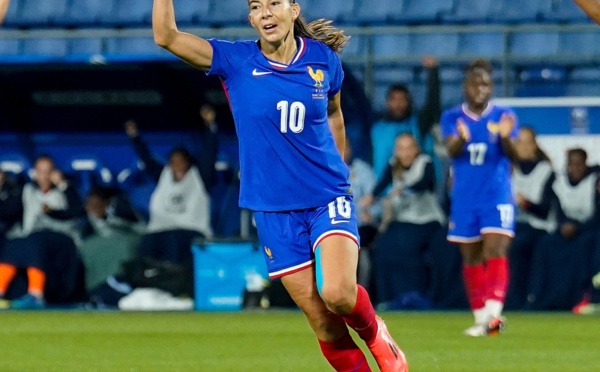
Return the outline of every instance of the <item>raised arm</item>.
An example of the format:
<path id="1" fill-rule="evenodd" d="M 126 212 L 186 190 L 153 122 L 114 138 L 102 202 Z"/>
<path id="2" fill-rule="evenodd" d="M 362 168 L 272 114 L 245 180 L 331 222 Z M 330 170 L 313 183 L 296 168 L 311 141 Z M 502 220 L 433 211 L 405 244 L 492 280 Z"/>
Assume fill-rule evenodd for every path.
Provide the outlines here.
<path id="1" fill-rule="evenodd" d="M 213 55 L 213 50 L 211 44 L 206 40 L 188 33 L 180 32 L 177 28 L 174 11 L 173 0 L 154 0 L 152 19 L 152 23 L 154 39 L 157 45 L 169 51 L 189 64 L 201 70 L 208 70 L 211 66 Z"/>
<path id="2" fill-rule="evenodd" d="M 0 0 L 0 24 L 2 24 L 5 15 L 8 9 L 9 5 L 9 0 Z"/>
<path id="3" fill-rule="evenodd" d="M 336 144 L 336 146 L 340 154 L 343 156 L 345 145 L 345 137 L 346 139 L 344 120 L 341 108 L 341 94 L 339 91 L 337 94 L 329 99 L 328 106 L 328 118 L 329 126 Z"/>
<path id="4" fill-rule="evenodd" d="M 573 0 L 587 15 L 597 23 L 600 24 L 600 0 Z"/>

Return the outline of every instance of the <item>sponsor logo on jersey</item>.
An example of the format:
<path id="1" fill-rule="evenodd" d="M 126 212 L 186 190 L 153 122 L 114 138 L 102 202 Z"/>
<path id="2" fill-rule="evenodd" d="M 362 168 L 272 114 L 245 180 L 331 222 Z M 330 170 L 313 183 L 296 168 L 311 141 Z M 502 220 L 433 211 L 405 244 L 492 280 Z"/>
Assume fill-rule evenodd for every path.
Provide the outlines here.
<path id="1" fill-rule="evenodd" d="M 274 72 L 266 71 L 259 71 L 256 69 L 255 68 L 252 72 L 252 75 L 255 76 L 261 76 L 271 74 Z"/>

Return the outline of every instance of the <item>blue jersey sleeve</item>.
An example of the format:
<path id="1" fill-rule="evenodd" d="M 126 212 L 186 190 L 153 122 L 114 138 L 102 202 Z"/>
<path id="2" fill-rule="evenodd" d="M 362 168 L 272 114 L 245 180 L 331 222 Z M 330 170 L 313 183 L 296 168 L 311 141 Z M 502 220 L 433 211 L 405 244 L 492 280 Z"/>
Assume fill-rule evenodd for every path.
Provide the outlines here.
<path id="1" fill-rule="evenodd" d="M 441 124 L 442 134 L 443 138 L 447 138 L 453 136 L 458 136 L 456 128 L 456 116 L 449 111 L 445 111 L 442 115 L 440 120 Z"/>
<path id="2" fill-rule="evenodd" d="M 341 90 L 344 77 L 344 73 L 341 61 L 339 57 L 335 52 L 331 51 L 330 56 L 330 89 L 328 93 L 328 97 L 330 98 L 334 96 Z"/>
<path id="3" fill-rule="evenodd" d="M 226 80 L 233 76 L 246 59 L 250 56 L 251 52 L 249 46 L 249 42 L 239 41 L 233 42 L 214 39 L 210 39 L 209 42 L 213 49 L 213 56 L 210 70 L 205 74 L 210 75 L 216 75 Z"/>

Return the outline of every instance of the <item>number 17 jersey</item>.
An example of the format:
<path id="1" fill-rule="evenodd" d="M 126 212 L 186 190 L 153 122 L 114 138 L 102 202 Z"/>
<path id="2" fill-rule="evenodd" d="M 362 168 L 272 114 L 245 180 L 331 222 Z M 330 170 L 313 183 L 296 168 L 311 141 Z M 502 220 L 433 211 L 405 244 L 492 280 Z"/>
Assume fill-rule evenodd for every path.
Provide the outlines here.
<path id="1" fill-rule="evenodd" d="M 289 65 L 273 61 L 265 57 L 256 41 L 243 41 L 233 42 L 209 40 L 213 48 L 213 58 L 209 75 L 216 75 L 221 78 L 228 97 L 234 119 L 239 142 L 241 180 L 239 206 L 256 211 L 285 211 L 300 210 L 324 206 L 338 197 L 350 194 L 349 171 L 338 151 L 328 123 L 328 100 L 340 91 L 344 75 L 339 57 L 331 49 L 321 42 L 306 38 L 296 38 L 297 52 Z"/>
<path id="2" fill-rule="evenodd" d="M 505 114 L 512 115 L 515 119 L 515 125 L 511 134 L 511 138 L 516 138 L 518 131 L 518 125 L 515 113 L 508 108 L 496 106 L 490 103 L 480 116 L 471 112 L 466 104 L 455 107 L 444 112 L 441 119 L 442 133 L 444 137 L 459 136 L 456 128 L 458 120 L 462 119 L 469 129 L 472 138 L 463 145 L 463 149 L 459 155 L 452 159 L 453 178 L 452 187 L 452 203 L 471 205 L 471 206 L 486 205 L 512 204 L 512 197 L 510 177 L 511 170 L 510 161 L 503 150 L 499 133 L 499 124 L 501 117 Z"/>

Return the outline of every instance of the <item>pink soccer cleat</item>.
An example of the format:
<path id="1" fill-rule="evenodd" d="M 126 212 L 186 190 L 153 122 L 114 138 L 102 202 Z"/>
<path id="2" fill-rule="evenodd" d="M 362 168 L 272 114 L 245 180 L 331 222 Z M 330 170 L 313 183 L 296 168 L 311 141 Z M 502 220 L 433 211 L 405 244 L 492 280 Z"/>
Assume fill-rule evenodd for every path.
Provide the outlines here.
<path id="1" fill-rule="evenodd" d="M 378 328 L 377 334 L 374 340 L 369 344 L 367 344 L 378 365 L 381 372 L 408 372 L 408 366 L 406 358 L 404 354 L 393 339 L 390 334 L 382 318 L 376 317 Z"/>

